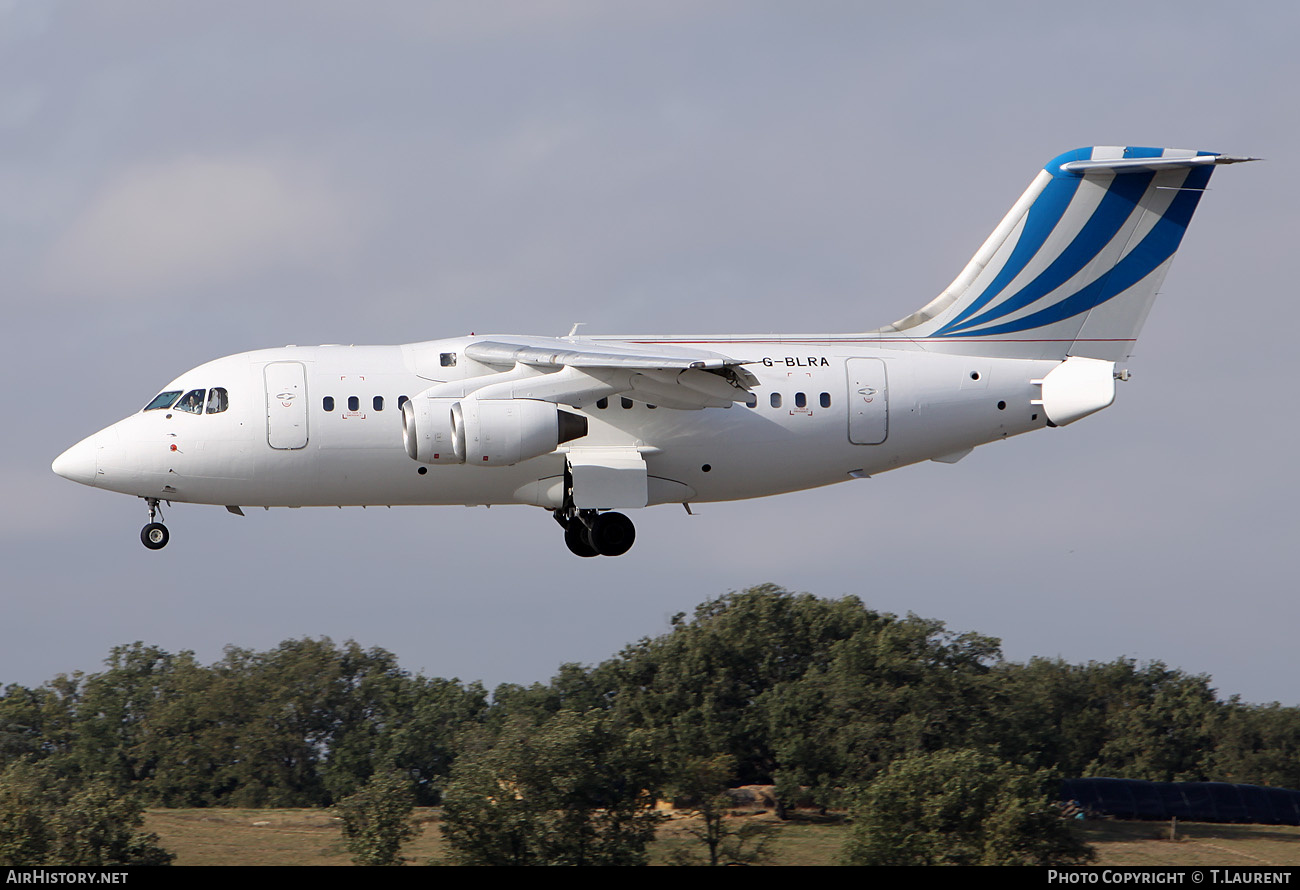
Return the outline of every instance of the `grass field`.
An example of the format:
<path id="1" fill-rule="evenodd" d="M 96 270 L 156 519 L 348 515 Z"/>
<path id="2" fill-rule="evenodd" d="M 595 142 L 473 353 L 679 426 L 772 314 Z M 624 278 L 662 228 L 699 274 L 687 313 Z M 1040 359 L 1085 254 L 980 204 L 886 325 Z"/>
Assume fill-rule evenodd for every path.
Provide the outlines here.
<path id="1" fill-rule="evenodd" d="M 288 809 L 188 809 L 148 811 L 145 829 L 159 834 L 163 845 L 177 856 L 175 865 L 350 865 L 350 859 L 342 843 L 340 824 L 330 810 Z M 1081 835 L 1098 850 L 1097 865 L 1271 866 L 1300 865 L 1300 828 L 1285 826 L 1256 826 L 1179 823 L 1177 840 L 1169 840 L 1170 824 L 1101 821 L 1080 824 Z M 742 817 L 771 824 L 775 835 L 767 865 L 832 865 L 849 829 L 844 823 L 778 822 L 769 813 Z M 421 836 L 404 846 L 403 855 L 414 864 L 422 864 L 445 855 L 436 809 L 420 809 L 416 814 L 423 830 Z M 666 822 L 651 850 L 651 864 L 665 864 L 675 848 L 701 846 L 684 832 L 688 822 L 677 817 Z"/>
<path id="2" fill-rule="evenodd" d="M 1178 823 L 1176 839 L 1170 840 L 1170 823 L 1099 821 L 1084 824 L 1081 833 L 1083 839 L 1094 846 L 1098 854 L 1097 865 L 1144 866 L 1300 866 L 1300 827 L 1289 826 L 1237 825 L 1205 823 Z"/>

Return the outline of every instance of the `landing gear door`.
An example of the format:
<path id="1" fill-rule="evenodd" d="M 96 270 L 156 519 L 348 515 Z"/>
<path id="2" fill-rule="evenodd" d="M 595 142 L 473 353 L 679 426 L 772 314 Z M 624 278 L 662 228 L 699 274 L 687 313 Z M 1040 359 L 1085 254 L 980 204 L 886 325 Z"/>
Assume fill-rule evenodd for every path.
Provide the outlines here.
<path id="1" fill-rule="evenodd" d="M 849 438 L 852 443 L 866 445 L 883 443 L 887 437 L 888 427 L 888 397 L 885 364 L 881 359 L 853 358 L 846 361 L 849 414 Z"/>
<path id="2" fill-rule="evenodd" d="M 304 364 L 298 362 L 274 362 L 266 365 L 265 370 L 267 417 L 267 438 L 269 446 L 274 449 L 291 450 L 304 448 L 308 443 L 307 392 Z"/>

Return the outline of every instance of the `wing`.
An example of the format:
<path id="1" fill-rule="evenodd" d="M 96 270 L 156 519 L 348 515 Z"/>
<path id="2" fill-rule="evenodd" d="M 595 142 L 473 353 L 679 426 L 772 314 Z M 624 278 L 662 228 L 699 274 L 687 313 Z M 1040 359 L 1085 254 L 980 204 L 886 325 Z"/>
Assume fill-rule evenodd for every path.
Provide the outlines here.
<path id="1" fill-rule="evenodd" d="M 660 370 L 719 369 L 746 363 L 716 353 L 673 348 L 653 354 L 647 354 L 637 347 L 597 342 L 582 342 L 582 349 L 574 349 L 568 341 L 554 340 L 540 345 L 529 339 L 516 341 L 487 340 L 471 343 L 464 350 L 464 355 L 481 362 L 500 365 L 519 363 L 537 366 L 601 368 L 622 367 L 640 370 Z"/>
<path id="2" fill-rule="evenodd" d="M 580 407 L 617 394 L 667 408 L 692 409 L 730 406 L 733 402 L 746 400 L 759 380 L 742 366 L 750 361 L 703 350 L 656 346 L 653 351 L 617 341 L 603 341 L 514 337 L 485 339 L 468 343 L 461 352 L 467 358 L 497 370 L 477 377 L 440 384 L 421 394 L 433 398 L 463 398 L 473 392 L 479 399 L 526 398 Z"/>

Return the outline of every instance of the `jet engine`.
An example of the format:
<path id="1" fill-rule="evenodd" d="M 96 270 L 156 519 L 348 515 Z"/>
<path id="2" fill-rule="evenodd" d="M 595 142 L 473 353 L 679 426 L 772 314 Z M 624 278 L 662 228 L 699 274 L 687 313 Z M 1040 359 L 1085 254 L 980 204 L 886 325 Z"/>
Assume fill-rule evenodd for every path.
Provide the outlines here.
<path id="1" fill-rule="evenodd" d="M 453 442 L 452 408 L 459 400 L 446 398 L 432 398 L 417 396 L 402 404 L 402 433 L 403 443 L 408 454 L 413 460 L 429 464 L 463 463 L 463 457 L 456 453 Z"/>
<path id="2" fill-rule="evenodd" d="M 403 404 L 403 441 L 409 456 L 423 463 L 466 463 L 479 466 L 509 466 L 552 452 L 559 444 L 588 435 L 588 420 L 584 416 L 559 409 L 556 404 L 532 399 L 478 399 L 471 395 L 460 399 L 416 397 Z"/>

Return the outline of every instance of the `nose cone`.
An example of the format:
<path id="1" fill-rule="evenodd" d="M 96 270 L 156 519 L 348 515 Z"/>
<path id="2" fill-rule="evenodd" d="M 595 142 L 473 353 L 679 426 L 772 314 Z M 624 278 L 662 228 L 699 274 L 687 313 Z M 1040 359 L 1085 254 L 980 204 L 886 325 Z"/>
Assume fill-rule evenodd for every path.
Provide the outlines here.
<path id="1" fill-rule="evenodd" d="M 52 463 L 52 471 L 65 478 L 79 483 L 93 486 L 96 482 L 97 474 L 98 447 L 93 436 L 81 441 L 58 456 Z"/>

